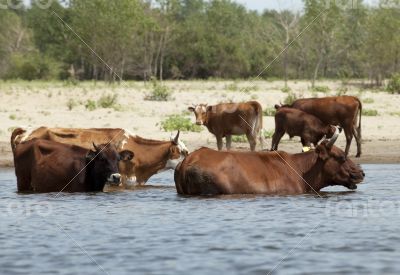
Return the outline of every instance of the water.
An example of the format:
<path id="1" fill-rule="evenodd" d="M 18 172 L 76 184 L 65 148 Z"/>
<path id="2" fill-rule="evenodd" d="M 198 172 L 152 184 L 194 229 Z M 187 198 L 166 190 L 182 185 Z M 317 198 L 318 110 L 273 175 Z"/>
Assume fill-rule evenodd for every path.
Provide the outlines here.
<path id="1" fill-rule="evenodd" d="M 400 274 L 400 191 L 400 165 L 363 165 L 366 176 L 365 183 L 354 192 L 338 187 L 328 189 L 320 195 L 282 196 L 227 196 L 208 198 L 181 197 L 176 194 L 173 182 L 173 173 L 169 172 L 153 177 L 150 183 L 158 186 L 131 191 L 89 194 L 64 194 L 56 199 L 53 194 L 17 194 L 14 170 L 0 170 L 0 274 L 223 274 L 283 274 Z"/>

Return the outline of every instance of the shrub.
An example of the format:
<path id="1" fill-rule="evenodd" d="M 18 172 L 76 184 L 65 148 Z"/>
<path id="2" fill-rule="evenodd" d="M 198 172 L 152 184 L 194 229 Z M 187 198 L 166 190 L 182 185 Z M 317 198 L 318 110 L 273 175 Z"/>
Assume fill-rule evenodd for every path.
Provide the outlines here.
<path id="1" fill-rule="evenodd" d="M 372 98 L 366 98 L 362 100 L 363 103 L 368 104 L 374 103 L 374 99 Z"/>
<path id="2" fill-rule="evenodd" d="M 16 120 L 16 118 L 17 118 L 15 114 L 10 114 L 9 117 L 10 120 Z"/>
<path id="3" fill-rule="evenodd" d="M 78 105 L 76 101 L 74 99 L 69 99 L 67 102 L 68 111 L 69 109 L 70 111 Z"/>
<path id="4" fill-rule="evenodd" d="M 86 101 L 85 108 L 90 111 L 92 111 L 96 109 L 97 107 L 96 102 L 92 100 L 91 101 L 90 99 Z"/>
<path id="5" fill-rule="evenodd" d="M 291 92 L 291 88 L 287 86 L 285 87 L 284 87 L 280 90 L 284 93 L 290 93 Z"/>
<path id="6" fill-rule="evenodd" d="M 245 143 L 247 142 L 247 138 L 246 135 L 235 135 L 233 136 L 232 137 L 232 141 L 234 142 L 241 143 Z"/>
<path id="7" fill-rule="evenodd" d="M 365 116 L 378 116 L 378 111 L 373 109 L 363 109 L 362 111 L 362 115 Z"/>
<path id="8" fill-rule="evenodd" d="M 167 86 L 163 85 L 158 81 L 154 78 L 152 78 L 151 81 L 152 85 L 152 89 L 151 93 L 145 96 L 145 100 L 154 101 L 167 101 L 171 99 L 171 93 Z"/>
<path id="9" fill-rule="evenodd" d="M 297 95 L 291 92 L 289 92 L 289 93 L 285 99 L 284 100 L 284 104 L 286 104 L 291 105 L 294 101 L 298 99 L 298 97 L 296 96 Z"/>
<path id="10" fill-rule="evenodd" d="M 331 90 L 330 89 L 328 86 L 314 86 L 312 89 L 312 91 L 316 92 L 327 93 Z"/>
<path id="11" fill-rule="evenodd" d="M 227 85 L 225 85 L 225 90 L 234 91 L 238 91 L 239 89 L 238 84 L 235 82 L 232 83 Z"/>
<path id="12" fill-rule="evenodd" d="M 387 86 L 387 91 L 391 93 L 400 93 L 400 73 L 396 74 L 394 74 L 389 81 L 388 85 Z"/>
<path id="13" fill-rule="evenodd" d="M 103 95 L 97 102 L 97 106 L 101 107 L 102 108 L 112 108 L 117 105 L 117 94 L 113 94 L 115 95 Z"/>
<path id="14" fill-rule="evenodd" d="M 198 132 L 202 131 L 202 128 L 200 126 L 196 125 L 191 122 L 191 119 L 185 117 L 181 115 L 170 115 L 165 120 L 161 122 L 161 126 L 164 131 L 174 131 L 179 130 L 183 131 Z"/>
<path id="15" fill-rule="evenodd" d="M 265 110 L 264 108 L 263 115 L 266 116 L 275 116 L 276 110 L 275 108 L 266 108 Z"/>

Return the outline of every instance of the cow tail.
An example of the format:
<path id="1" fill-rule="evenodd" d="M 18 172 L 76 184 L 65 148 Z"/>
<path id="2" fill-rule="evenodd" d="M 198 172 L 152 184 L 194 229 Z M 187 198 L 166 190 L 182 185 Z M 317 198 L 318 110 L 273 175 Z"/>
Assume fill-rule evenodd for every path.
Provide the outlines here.
<path id="1" fill-rule="evenodd" d="M 26 132 L 26 130 L 22 128 L 16 128 L 12 133 L 11 135 L 10 142 L 13 153 L 14 152 L 17 145 L 16 140 L 18 136 Z"/>
<path id="2" fill-rule="evenodd" d="M 358 98 L 359 106 L 359 120 L 357 129 L 357 133 L 360 141 L 361 141 L 361 125 L 362 109 L 362 104 L 360 100 Z"/>
<path id="3" fill-rule="evenodd" d="M 263 149 L 264 138 L 263 137 L 263 113 L 261 105 L 257 103 L 255 107 L 256 115 L 256 119 L 255 126 L 253 130 L 253 135 L 256 135 L 258 132 L 261 149 Z"/>

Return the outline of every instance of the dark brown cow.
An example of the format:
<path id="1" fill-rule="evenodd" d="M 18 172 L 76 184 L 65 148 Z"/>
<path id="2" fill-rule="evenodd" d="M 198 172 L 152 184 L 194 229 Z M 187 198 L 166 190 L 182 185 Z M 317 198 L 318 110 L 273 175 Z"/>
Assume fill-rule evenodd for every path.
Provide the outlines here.
<path id="1" fill-rule="evenodd" d="M 332 185 L 341 185 L 351 189 L 357 189 L 356 184 L 362 182 L 364 175 L 362 169 L 345 156 L 344 152 L 333 145 L 337 135 L 335 134 L 330 141 L 326 139 L 313 150 L 305 153 L 291 154 L 280 151 L 269 152 L 265 151 L 259 152 L 237 152 L 227 151 L 221 152 L 206 148 L 202 148 L 190 154 L 175 170 L 175 183 L 178 194 L 195 195 L 240 194 L 271 194 L 275 195 L 298 194 L 310 192 L 317 192 L 324 187 Z"/>
<path id="2" fill-rule="evenodd" d="M 226 147 L 229 151 L 231 147 L 231 141 L 232 135 L 243 135 L 245 134 L 249 142 L 251 150 L 254 151 L 256 146 L 256 137 L 259 135 L 261 146 L 263 141 L 262 139 L 261 132 L 263 126 L 262 117 L 262 107 L 257 101 L 251 101 L 244 103 L 223 103 L 211 106 L 204 104 L 195 105 L 194 107 L 189 107 L 188 110 L 195 113 L 197 125 L 205 125 L 209 131 L 216 136 L 218 150 L 222 150 L 223 144 L 223 138 L 226 137 Z"/>
<path id="3" fill-rule="evenodd" d="M 280 140 L 286 132 L 291 138 L 294 136 L 300 136 L 303 147 L 310 147 L 312 143 L 314 146 L 325 137 L 331 138 L 335 132 L 336 127 L 325 124 L 320 120 L 316 117 L 310 114 L 304 112 L 300 110 L 292 108 L 282 107 L 275 105 L 275 107 L 277 110 L 275 116 L 275 130 L 274 134 L 272 138 L 272 143 L 271 150 L 277 150 Z"/>
<path id="4" fill-rule="evenodd" d="M 171 141 L 160 141 L 147 139 L 131 134 L 126 130 L 117 128 L 116 129 L 96 128 L 89 129 L 69 128 L 53 128 L 41 127 L 32 131 L 28 131 L 21 128 L 14 130 L 11 140 L 11 146 L 14 147 L 18 144 L 34 138 L 38 138 L 55 141 L 67 144 L 71 144 L 83 147 L 88 149 L 92 148 L 92 142 L 98 144 L 111 142 L 116 145 L 118 151 L 129 150 L 135 152 L 135 158 L 129 162 L 120 162 L 119 169 L 122 176 L 122 181 L 124 185 L 135 183 L 142 184 L 146 183 L 151 176 L 159 172 L 169 169 L 174 169 L 179 162 L 189 153 L 185 145 L 179 138 L 179 132 L 173 139 L 171 136 Z"/>
<path id="5" fill-rule="evenodd" d="M 361 126 L 362 104 L 358 98 L 351 96 L 338 96 L 336 97 L 315 98 L 299 99 L 290 105 L 283 105 L 283 107 L 289 107 L 298 109 L 318 117 L 322 122 L 328 125 L 338 125 L 342 127 L 344 131 L 346 139 L 346 145 L 345 154 L 348 155 L 352 139 L 354 134 L 357 144 L 357 153 L 356 157 L 361 157 Z M 359 116 L 358 127 L 357 126 L 357 115 Z"/>
<path id="6" fill-rule="evenodd" d="M 121 176 L 118 171 L 118 163 L 120 160 L 127 161 L 131 160 L 134 156 L 133 152 L 126 150 L 118 153 L 114 146 L 105 144 L 97 146 L 93 144 L 95 151 L 73 145 L 69 145 L 41 139 L 34 139 L 20 144 L 14 148 L 14 159 L 15 171 L 17 179 L 18 192 L 81 192 L 102 191 L 106 183 L 120 184 Z"/>

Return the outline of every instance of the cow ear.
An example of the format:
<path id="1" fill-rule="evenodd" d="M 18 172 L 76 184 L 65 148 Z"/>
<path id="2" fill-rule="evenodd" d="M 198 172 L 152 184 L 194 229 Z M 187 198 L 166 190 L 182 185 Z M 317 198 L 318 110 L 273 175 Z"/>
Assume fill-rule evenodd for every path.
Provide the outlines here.
<path id="1" fill-rule="evenodd" d="M 324 143 L 323 143 L 319 145 L 318 145 L 315 150 L 315 151 L 318 155 L 318 157 L 324 161 L 328 159 L 329 157 L 329 153 Z"/>
<path id="2" fill-rule="evenodd" d="M 93 160 L 96 156 L 97 153 L 95 151 L 91 150 L 89 150 L 86 156 L 86 160 L 89 161 Z"/>
<path id="3" fill-rule="evenodd" d="M 188 110 L 191 112 L 195 112 L 195 108 L 193 107 L 188 107 Z"/>
<path id="4" fill-rule="evenodd" d="M 132 160 L 134 156 L 134 152 L 128 150 L 124 150 L 119 153 L 120 157 L 120 160 L 124 161 L 128 161 Z"/>

